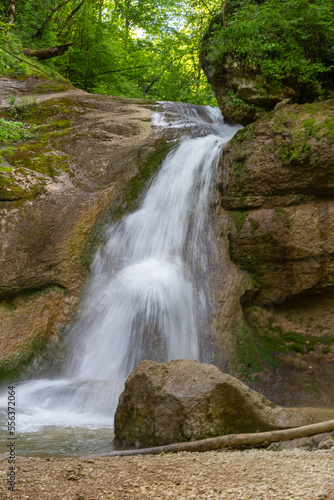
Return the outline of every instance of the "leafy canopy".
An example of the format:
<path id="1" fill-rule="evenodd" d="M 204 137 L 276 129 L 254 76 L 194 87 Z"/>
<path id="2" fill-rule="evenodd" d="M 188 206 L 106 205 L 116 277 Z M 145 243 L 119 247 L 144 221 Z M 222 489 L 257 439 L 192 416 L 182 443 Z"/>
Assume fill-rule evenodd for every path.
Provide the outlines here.
<path id="1" fill-rule="evenodd" d="M 16 0 L 15 25 L 11 30 L 11 40 L 12 48 L 21 46 L 36 49 L 72 42 L 70 49 L 63 56 L 44 62 L 51 69 L 59 71 L 75 85 L 89 91 L 117 95 L 192 102 L 200 104 L 211 104 L 215 105 L 216 101 L 199 64 L 199 54 L 201 38 L 209 23 L 211 14 L 220 9 L 220 0 L 135 0 Z M 8 55 L 3 55 L 0 49 L 0 70 L 9 75 L 15 66 L 15 75 L 20 76 L 20 64 L 13 64 Z M 3 12 L 7 13 L 12 0 L 4 0 L 5 8 Z M 9 21 L 5 14 L 2 17 L 3 22 Z"/>
<path id="2" fill-rule="evenodd" d="M 68 51 L 63 55 L 45 62 L 51 73 L 59 72 L 80 88 L 93 92 L 117 95 L 189 102 L 215 105 L 216 101 L 200 66 L 199 57 L 203 35 L 207 30 L 212 18 L 222 10 L 223 0 L 16 0 L 14 22 L 9 26 L 9 14 L 14 0 L 0 0 L 0 45 L 9 47 L 12 52 L 22 55 L 19 51 L 20 47 L 38 49 L 73 42 Z M 221 25 L 217 26 L 211 39 L 210 57 L 213 62 L 219 64 L 227 57 L 257 68 L 275 82 L 289 83 L 289 80 L 318 90 L 323 82 L 328 82 L 333 77 L 334 53 L 334 23 L 333 0 L 226 0 L 226 31 Z M 30 69 L 0 49 L 0 73 L 4 75 L 26 76 Z"/>

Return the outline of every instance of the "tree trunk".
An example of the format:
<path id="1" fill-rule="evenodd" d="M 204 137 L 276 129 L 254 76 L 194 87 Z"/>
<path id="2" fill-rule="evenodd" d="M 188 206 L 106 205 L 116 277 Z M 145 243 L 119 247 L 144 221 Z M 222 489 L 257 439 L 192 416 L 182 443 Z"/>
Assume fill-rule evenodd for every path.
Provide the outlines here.
<path id="1" fill-rule="evenodd" d="M 61 8 L 67 4 L 71 0 L 64 0 L 62 3 L 57 5 L 50 13 L 45 20 L 42 26 L 37 31 L 33 36 L 33 38 L 41 38 L 44 30 L 46 26 L 50 21 L 55 13 Z"/>
<path id="2" fill-rule="evenodd" d="M 22 49 L 24 55 L 31 57 L 35 57 L 39 60 L 46 60 L 64 54 L 67 50 L 73 43 L 73 42 L 65 44 L 39 50 L 27 49 Z"/>
<path id="3" fill-rule="evenodd" d="M 57 40 L 60 37 L 63 31 L 68 24 L 71 19 L 82 6 L 84 4 L 85 0 L 82 0 L 78 6 L 71 12 L 67 18 L 66 22 L 65 23 L 62 27 L 60 31 L 57 36 Z"/>
<path id="4" fill-rule="evenodd" d="M 233 434 L 215 437 L 197 441 L 178 443 L 156 447 L 139 449 L 114 451 L 109 453 L 100 454 L 99 456 L 119 456 L 149 454 L 172 453 L 181 451 L 196 452 L 202 452 L 214 450 L 222 448 L 235 448 L 243 446 L 256 446 L 267 445 L 273 442 L 284 441 L 313 435 L 328 432 L 334 431 L 334 420 L 330 420 L 325 422 L 294 428 L 257 433 L 243 434 Z"/>
<path id="5" fill-rule="evenodd" d="M 15 13 L 15 1 L 17 0 L 12 0 L 9 9 L 9 17 L 7 33 L 9 36 L 10 31 L 14 21 Z"/>
<path id="6" fill-rule="evenodd" d="M 223 4 L 222 11 L 223 28 L 225 31 L 226 29 L 225 13 L 225 8 L 227 1 L 228 0 L 225 0 Z"/>
<path id="7" fill-rule="evenodd" d="M 10 7 L 10 15 L 8 23 L 10 25 L 12 25 L 14 21 L 15 11 L 15 0 L 12 0 Z"/>

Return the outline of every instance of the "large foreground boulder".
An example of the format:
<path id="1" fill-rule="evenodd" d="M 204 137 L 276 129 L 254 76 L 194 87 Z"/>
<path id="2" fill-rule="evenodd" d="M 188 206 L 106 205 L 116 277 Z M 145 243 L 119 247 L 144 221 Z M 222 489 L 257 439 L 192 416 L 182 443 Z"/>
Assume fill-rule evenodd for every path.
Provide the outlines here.
<path id="1" fill-rule="evenodd" d="M 162 445 L 177 442 L 192 441 L 232 433 L 264 431 L 274 429 L 280 429 L 312 423 L 312 418 L 298 413 L 294 410 L 283 408 L 274 404 L 233 377 L 221 372 L 217 367 L 207 364 L 201 364 L 193 360 L 174 360 L 166 363 L 157 363 L 153 361 L 143 361 L 126 381 L 124 390 L 121 395 L 115 416 L 115 444 L 146 446 Z"/>

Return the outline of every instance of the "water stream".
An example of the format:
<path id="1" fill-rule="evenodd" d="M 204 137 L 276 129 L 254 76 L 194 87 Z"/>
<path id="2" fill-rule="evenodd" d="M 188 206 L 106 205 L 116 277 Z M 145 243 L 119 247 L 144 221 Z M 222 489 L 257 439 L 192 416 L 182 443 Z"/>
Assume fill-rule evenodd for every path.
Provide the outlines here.
<path id="1" fill-rule="evenodd" d="M 17 425 L 24 447 L 31 451 L 46 452 L 52 448 L 66 453 L 96 451 L 111 440 L 114 412 L 126 378 L 144 358 L 162 361 L 179 358 L 190 358 L 207 361 L 204 349 L 208 318 L 209 299 L 208 286 L 208 241 L 210 237 L 208 218 L 208 208 L 219 159 L 224 145 L 241 127 L 225 123 L 218 109 L 171 103 L 162 103 L 163 110 L 152 114 L 153 126 L 173 128 L 181 139 L 163 162 L 138 210 L 108 229 L 108 242 L 97 252 L 92 267 L 92 277 L 85 296 L 81 315 L 74 327 L 73 336 L 76 340 L 75 349 L 61 379 L 36 380 L 20 384 L 17 389 L 17 402 L 19 410 Z M 0 409 L 6 407 L 6 393 L 0 396 Z"/>

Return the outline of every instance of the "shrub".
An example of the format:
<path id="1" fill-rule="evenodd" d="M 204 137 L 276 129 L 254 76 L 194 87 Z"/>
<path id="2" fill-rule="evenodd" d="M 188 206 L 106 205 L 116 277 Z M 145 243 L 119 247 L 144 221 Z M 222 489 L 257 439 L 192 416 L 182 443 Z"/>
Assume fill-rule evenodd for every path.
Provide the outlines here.
<path id="1" fill-rule="evenodd" d="M 22 122 L 9 121 L 3 120 L 5 119 L 0 119 L 0 144 L 10 142 L 17 142 L 23 139 L 31 137 L 31 133 L 25 126 Z"/>
<path id="2" fill-rule="evenodd" d="M 228 60 L 237 61 L 264 74 L 272 83 L 299 86 L 311 92 L 322 93 L 322 87 L 333 85 L 332 79 L 334 66 L 334 7 L 333 0 L 268 0 L 262 3 L 239 2 L 239 8 L 227 19 L 226 30 L 216 24 L 211 28 L 209 54 L 207 58 L 216 65 Z"/>

